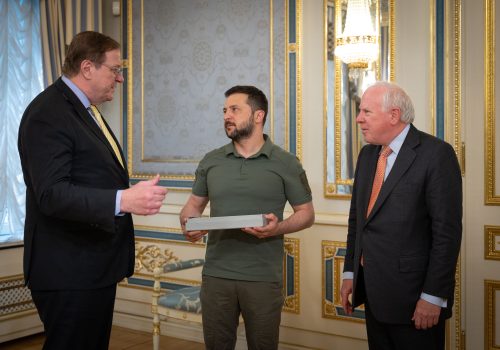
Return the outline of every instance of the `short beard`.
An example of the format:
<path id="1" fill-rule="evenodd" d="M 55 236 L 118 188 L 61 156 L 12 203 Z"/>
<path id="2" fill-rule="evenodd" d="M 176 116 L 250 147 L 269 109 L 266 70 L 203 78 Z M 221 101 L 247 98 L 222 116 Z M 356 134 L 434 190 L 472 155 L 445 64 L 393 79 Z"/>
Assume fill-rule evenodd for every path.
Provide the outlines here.
<path id="1" fill-rule="evenodd" d="M 254 130 L 254 119 L 253 114 L 249 119 L 247 123 L 240 129 L 239 129 L 235 126 L 234 130 L 230 133 L 228 131 L 226 127 L 228 123 L 226 121 L 225 126 L 225 131 L 227 136 L 235 142 L 237 142 L 243 139 L 245 139 L 249 138 L 252 134 Z"/>

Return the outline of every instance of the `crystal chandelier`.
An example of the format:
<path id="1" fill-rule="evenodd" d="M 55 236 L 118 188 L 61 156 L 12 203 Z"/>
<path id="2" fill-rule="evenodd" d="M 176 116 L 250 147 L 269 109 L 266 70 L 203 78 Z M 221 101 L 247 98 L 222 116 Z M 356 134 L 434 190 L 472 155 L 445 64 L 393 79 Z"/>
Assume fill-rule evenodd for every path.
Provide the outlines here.
<path id="1" fill-rule="evenodd" d="M 336 39 L 336 47 L 334 52 L 341 60 L 347 64 L 349 68 L 367 68 L 369 63 L 378 58 L 378 33 L 374 28 L 373 21 L 370 14 L 369 4 L 370 0 L 348 0 L 347 9 L 346 20 L 343 33 Z"/>

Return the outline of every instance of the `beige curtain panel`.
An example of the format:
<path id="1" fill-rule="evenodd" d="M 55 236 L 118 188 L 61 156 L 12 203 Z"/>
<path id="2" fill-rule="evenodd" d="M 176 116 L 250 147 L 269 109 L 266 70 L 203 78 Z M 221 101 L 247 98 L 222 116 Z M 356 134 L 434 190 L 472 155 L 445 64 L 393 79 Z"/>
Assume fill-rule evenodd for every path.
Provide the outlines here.
<path id="1" fill-rule="evenodd" d="M 82 31 L 90 30 L 102 32 L 102 0 L 41 0 L 40 5 L 41 27 L 44 73 L 44 81 L 46 86 L 51 84 L 62 74 L 61 70 L 65 57 L 66 50 L 74 35 Z"/>

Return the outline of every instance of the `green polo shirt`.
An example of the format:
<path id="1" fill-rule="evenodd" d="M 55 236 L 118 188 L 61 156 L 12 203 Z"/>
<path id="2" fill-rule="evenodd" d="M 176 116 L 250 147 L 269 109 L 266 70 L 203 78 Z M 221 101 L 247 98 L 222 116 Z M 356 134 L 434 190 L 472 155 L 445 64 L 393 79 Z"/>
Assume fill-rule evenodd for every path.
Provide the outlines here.
<path id="1" fill-rule="evenodd" d="M 245 158 L 238 154 L 232 142 L 205 155 L 198 167 L 192 191 L 194 195 L 209 198 L 211 217 L 274 213 L 281 222 L 285 205 L 287 201 L 292 205 L 298 205 L 310 202 L 312 198 L 306 175 L 298 159 L 290 153 L 273 144 L 265 134 L 265 143 L 259 152 L 249 158 Z M 263 239 L 259 239 L 238 229 L 214 230 L 209 231 L 205 263 L 203 274 L 216 277 L 241 280 L 278 282 L 283 280 L 283 235 Z"/>

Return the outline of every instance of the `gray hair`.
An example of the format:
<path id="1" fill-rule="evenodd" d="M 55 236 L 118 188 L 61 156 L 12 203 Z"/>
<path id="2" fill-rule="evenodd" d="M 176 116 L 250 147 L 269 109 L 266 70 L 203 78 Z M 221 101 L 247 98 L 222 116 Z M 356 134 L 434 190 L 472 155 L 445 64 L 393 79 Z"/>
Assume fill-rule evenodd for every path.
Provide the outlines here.
<path id="1" fill-rule="evenodd" d="M 408 124 L 413 122 L 415 116 L 414 107 L 412 101 L 405 91 L 401 87 L 394 83 L 385 81 L 378 81 L 369 87 L 380 87 L 384 89 L 384 92 L 382 98 L 382 107 L 385 112 L 388 112 L 391 108 L 396 107 L 400 109 L 401 113 L 401 118 L 400 118 L 402 122 Z"/>

